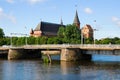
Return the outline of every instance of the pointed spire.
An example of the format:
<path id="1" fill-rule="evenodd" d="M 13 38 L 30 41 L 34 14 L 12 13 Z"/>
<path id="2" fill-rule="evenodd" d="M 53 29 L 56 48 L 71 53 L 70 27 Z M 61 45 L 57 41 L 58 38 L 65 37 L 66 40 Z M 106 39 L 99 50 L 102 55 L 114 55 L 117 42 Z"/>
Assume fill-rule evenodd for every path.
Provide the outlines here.
<path id="1" fill-rule="evenodd" d="M 77 11 L 76 9 L 76 12 L 73 24 L 75 24 L 79 29 L 80 27 L 80 23 Z"/>
<path id="2" fill-rule="evenodd" d="M 31 29 L 30 34 L 33 34 L 34 32 L 32 28 Z"/>
<path id="3" fill-rule="evenodd" d="M 59 24 L 63 25 L 63 21 L 61 17 L 61 23 Z"/>

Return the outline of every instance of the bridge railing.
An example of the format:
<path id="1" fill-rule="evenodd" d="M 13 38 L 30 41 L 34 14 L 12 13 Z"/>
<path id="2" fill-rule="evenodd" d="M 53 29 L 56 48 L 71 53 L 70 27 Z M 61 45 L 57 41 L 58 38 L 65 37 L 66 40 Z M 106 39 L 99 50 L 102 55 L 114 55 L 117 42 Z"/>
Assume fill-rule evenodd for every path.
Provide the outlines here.
<path id="1" fill-rule="evenodd" d="M 83 45 L 79 44 L 46 44 L 42 45 L 26 45 L 22 47 L 35 48 L 94 48 L 105 49 L 109 48 L 107 49 L 120 49 L 120 45 L 107 45 L 99 44 L 101 45 L 93 44 L 81 44 Z"/>
<path id="2" fill-rule="evenodd" d="M 88 45 L 82 45 L 82 47 L 91 48 L 102 48 L 100 49 L 104 48 L 102 49 L 106 48 L 115 49 L 120 49 L 120 45 L 92 45 L 86 44 Z"/>

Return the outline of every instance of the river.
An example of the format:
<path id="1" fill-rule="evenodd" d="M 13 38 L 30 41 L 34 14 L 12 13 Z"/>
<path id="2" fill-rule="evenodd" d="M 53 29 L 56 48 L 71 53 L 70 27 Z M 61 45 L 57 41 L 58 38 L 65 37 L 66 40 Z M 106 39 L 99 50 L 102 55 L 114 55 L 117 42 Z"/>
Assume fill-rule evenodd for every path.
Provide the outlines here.
<path id="1" fill-rule="evenodd" d="M 120 56 L 114 58 L 114 56 L 111 57 L 107 56 L 99 57 L 96 55 L 94 56 L 92 61 L 84 61 L 72 62 L 54 61 L 53 60 L 51 64 L 44 63 L 40 60 L 10 60 L 12 61 L 6 60 L 0 60 L 0 80 L 120 80 Z M 111 62 L 110 60 L 109 58 L 111 58 Z M 115 59 L 112 59 L 113 58 Z"/>

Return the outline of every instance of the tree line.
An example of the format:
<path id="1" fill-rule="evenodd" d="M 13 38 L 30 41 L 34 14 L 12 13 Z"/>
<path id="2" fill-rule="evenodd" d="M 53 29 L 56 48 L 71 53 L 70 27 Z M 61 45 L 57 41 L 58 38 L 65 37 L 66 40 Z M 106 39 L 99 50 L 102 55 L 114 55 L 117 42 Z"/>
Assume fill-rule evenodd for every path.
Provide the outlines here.
<path id="1" fill-rule="evenodd" d="M 24 45 L 28 44 L 26 45 L 32 45 L 36 44 L 34 45 L 47 44 L 81 44 L 81 31 L 74 25 L 66 25 L 66 27 L 62 26 L 60 27 L 56 37 L 44 37 L 46 36 L 38 37 L 5 37 L 4 33 L 2 28 L 0 28 L 0 46 L 5 45 L 12 45 L 17 46 Z M 106 38 L 97 40 L 96 38 L 95 43 L 96 44 L 120 44 L 120 38 L 116 37 L 112 38 Z M 89 38 L 84 38 L 83 41 L 84 44 L 92 44 L 94 43 L 93 39 Z"/>

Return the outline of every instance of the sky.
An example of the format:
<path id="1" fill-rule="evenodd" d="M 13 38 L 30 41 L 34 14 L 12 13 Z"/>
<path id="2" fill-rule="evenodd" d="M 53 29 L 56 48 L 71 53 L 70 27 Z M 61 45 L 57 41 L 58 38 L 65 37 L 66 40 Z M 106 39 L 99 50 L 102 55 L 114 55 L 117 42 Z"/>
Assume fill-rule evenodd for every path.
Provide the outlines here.
<path id="1" fill-rule="evenodd" d="M 119 11 L 120 5 L 120 0 L 0 0 L 0 28 L 2 28 L 3 29 L 6 36 L 12 36 L 9 34 L 14 33 L 16 33 L 29 34 L 32 27 L 34 30 L 35 28 L 40 21 L 42 21 L 54 23 L 60 23 L 62 17 L 63 22 L 65 25 L 70 24 L 72 24 L 74 19 L 76 10 L 78 11 L 78 13 L 79 19 L 81 23 L 80 27 L 82 28 L 84 25 L 89 24 L 93 27 L 92 28 L 97 30 L 98 31 L 94 31 L 94 37 L 97 39 L 105 38 L 107 37 L 111 38 L 116 37 L 120 37 L 120 9 Z"/>

